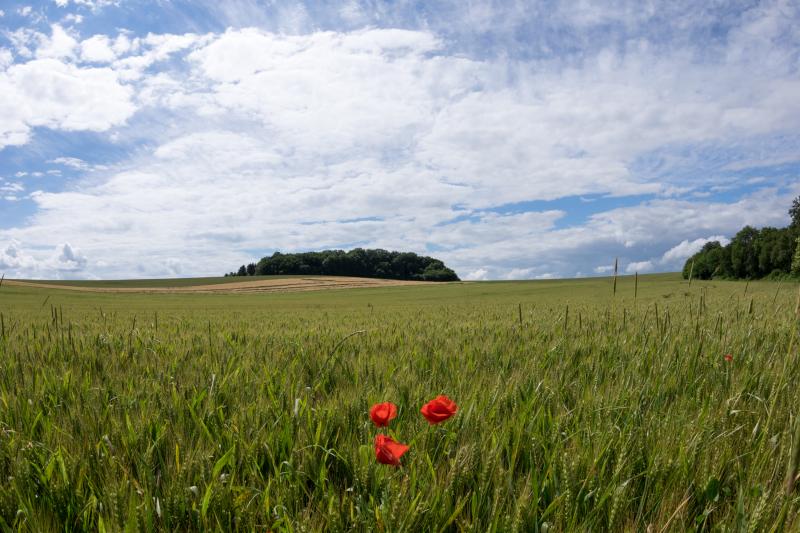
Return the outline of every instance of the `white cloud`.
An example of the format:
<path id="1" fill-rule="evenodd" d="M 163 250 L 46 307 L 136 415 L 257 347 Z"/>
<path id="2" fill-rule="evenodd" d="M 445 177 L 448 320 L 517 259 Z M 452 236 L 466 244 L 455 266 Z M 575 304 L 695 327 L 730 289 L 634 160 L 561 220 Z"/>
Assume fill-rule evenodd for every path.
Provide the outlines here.
<path id="1" fill-rule="evenodd" d="M 464 276 L 464 280 L 471 281 L 482 281 L 488 279 L 489 272 L 486 268 L 481 268 L 474 271 L 470 272 Z"/>
<path id="2" fill-rule="evenodd" d="M 140 40 L 137 38 L 131 39 L 124 33 L 120 33 L 114 40 L 112 47 L 114 53 L 121 55 L 132 51 L 136 51 L 139 47 Z"/>
<path id="3" fill-rule="evenodd" d="M 87 258 L 78 250 L 67 243 L 60 244 L 54 248 L 46 249 L 27 249 L 20 241 L 12 240 L 5 245 L 5 249 L 0 250 L 0 270 L 8 277 L 36 277 L 52 279 L 74 276 L 84 270 L 88 262 Z"/>
<path id="4" fill-rule="evenodd" d="M 668 250 L 662 255 L 661 262 L 664 264 L 677 266 L 680 262 L 681 265 L 687 259 L 699 251 L 706 243 L 714 241 L 720 242 L 723 246 L 728 244 L 730 240 L 724 236 L 720 235 L 716 235 L 710 237 L 691 240 L 686 239 Z"/>
<path id="5" fill-rule="evenodd" d="M 10 50 L 4 48 L 0 48 L 0 71 L 5 69 L 13 63 L 13 56 Z"/>
<path id="6" fill-rule="evenodd" d="M 346 21 L 351 24 L 360 25 L 366 25 L 370 17 L 355 0 L 349 0 L 345 2 L 342 2 L 339 11 L 339 15 Z"/>
<path id="7" fill-rule="evenodd" d="M 24 191 L 24 187 L 21 183 L 17 182 L 4 182 L 0 181 L 0 192 L 7 193 L 13 193 L 20 192 Z"/>
<path id="8" fill-rule="evenodd" d="M 509 280 L 517 280 L 530 279 L 535 276 L 538 279 L 546 279 L 541 277 L 542 276 L 548 277 L 548 274 L 544 274 L 534 275 L 534 269 L 530 268 L 513 268 L 509 271 L 508 271 L 504 277 Z"/>
<path id="9" fill-rule="evenodd" d="M 107 35 L 95 35 L 92 37 L 84 40 L 80 43 L 81 51 L 81 58 L 85 61 L 103 63 L 110 63 L 117 57 L 115 52 L 112 48 L 112 42 Z"/>
<path id="10" fill-rule="evenodd" d="M 56 129 L 102 131 L 123 123 L 136 111 L 132 100 L 133 90 L 120 83 L 115 72 L 106 68 L 81 68 L 53 59 L 37 59 L 26 63 L 16 64 L 0 74 L 0 91 L 4 96 L 0 103 L 0 150 L 3 146 L 24 144 L 28 139 L 31 127 L 42 126 Z"/>
<path id="11" fill-rule="evenodd" d="M 54 266 L 57 270 L 73 272 L 82 270 L 86 266 L 87 260 L 85 256 L 79 251 L 70 246 L 69 243 L 63 243 L 57 250 Z"/>
<path id="12" fill-rule="evenodd" d="M 80 24 L 82 23 L 84 18 L 82 15 L 72 13 L 67 15 L 62 19 L 64 22 L 76 24 Z"/>
<path id="13" fill-rule="evenodd" d="M 36 50 L 36 58 L 55 58 L 57 59 L 74 57 L 73 51 L 78 45 L 78 41 L 58 24 L 51 25 L 51 35 L 47 36 L 40 34 L 40 43 Z"/>
<path id="14" fill-rule="evenodd" d="M 33 268 L 36 263 L 33 258 L 23 253 L 19 248 L 19 243 L 15 241 L 12 241 L 7 244 L 4 250 L 0 251 L 0 269 L 5 270 L 27 271 Z"/>
<path id="15" fill-rule="evenodd" d="M 12 32 L 6 32 L 5 36 L 10 42 L 16 54 L 21 57 L 25 58 L 29 58 L 33 56 L 33 52 L 31 48 L 36 46 L 40 40 L 40 37 L 44 38 L 44 35 L 28 28 L 19 28 Z"/>
<path id="16" fill-rule="evenodd" d="M 67 7 L 71 2 L 76 6 L 81 6 L 86 7 L 92 10 L 98 10 L 108 6 L 119 5 L 120 0 L 53 0 L 60 7 Z"/>
<path id="17" fill-rule="evenodd" d="M 119 55 L 128 52 L 142 52 L 137 55 L 132 55 L 116 60 L 113 65 L 114 70 L 119 74 L 120 78 L 128 81 L 137 80 L 143 77 L 146 70 L 155 64 L 168 59 L 171 55 L 189 48 L 202 44 L 209 37 L 189 33 L 182 35 L 175 35 L 171 34 L 157 35 L 150 34 L 142 39 L 137 38 L 132 40 L 123 34 L 118 35 L 112 46 L 112 50 Z"/>
<path id="18" fill-rule="evenodd" d="M 51 163 L 63 165 L 73 169 L 80 170 L 86 170 L 90 169 L 90 165 L 84 161 L 78 158 L 70 157 L 59 157 L 49 161 Z"/>
<path id="19" fill-rule="evenodd" d="M 638 272 L 645 273 L 652 271 L 654 267 L 653 262 L 648 260 L 649 261 L 642 261 L 629 263 L 626 267 L 625 271 L 630 274 Z"/>

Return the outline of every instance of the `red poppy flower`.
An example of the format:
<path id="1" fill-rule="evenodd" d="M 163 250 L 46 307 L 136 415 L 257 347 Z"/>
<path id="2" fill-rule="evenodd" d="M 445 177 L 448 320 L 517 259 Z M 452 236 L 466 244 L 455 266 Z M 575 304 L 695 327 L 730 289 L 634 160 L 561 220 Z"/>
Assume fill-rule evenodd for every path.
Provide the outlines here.
<path id="1" fill-rule="evenodd" d="M 397 409 L 396 405 L 390 402 L 384 402 L 373 405 L 369 413 L 371 419 L 377 427 L 386 427 L 392 419 L 396 418 L 397 414 Z"/>
<path id="2" fill-rule="evenodd" d="M 376 436 L 375 443 L 375 452 L 377 461 L 382 464 L 399 466 L 401 456 L 409 450 L 409 446 L 397 442 L 385 435 L 380 434 Z"/>
<path id="3" fill-rule="evenodd" d="M 440 395 L 434 399 L 425 404 L 420 411 L 422 414 L 430 424 L 437 424 L 446 420 L 456 414 L 458 407 L 453 401 L 446 396 Z"/>
<path id="4" fill-rule="evenodd" d="M 733 360 L 733 356 L 730 354 L 726 354 L 724 357 L 724 359 L 728 362 L 732 362 Z"/>

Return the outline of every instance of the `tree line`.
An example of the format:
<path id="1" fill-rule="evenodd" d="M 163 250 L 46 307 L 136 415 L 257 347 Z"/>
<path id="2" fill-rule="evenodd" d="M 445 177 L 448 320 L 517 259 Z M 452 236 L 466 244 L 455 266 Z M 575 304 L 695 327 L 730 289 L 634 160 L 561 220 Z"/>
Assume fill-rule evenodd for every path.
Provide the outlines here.
<path id="1" fill-rule="evenodd" d="M 682 272 L 684 278 L 710 279 L 714 278 L 731 279 L 742 279 L 779 278 L 791 275 L 800 276 L 800 195 L 794 200 L 789 212 L 791 219 L 790 225 L 784 228 L 765 227 L 760 230 L 747 225 L 739 231 L 725 247 L 719 241 L 712 241 L 705 244 L 702 249 L 687 260 Z"/>
<path id="2" fill-rule="evenodd" d="M 318 275 L 347 276 L 406 280 L 433 281 L 459 281 L 459 277 L 439 259 L 408 252 L 389 251 L 381 249 L 367 249 L 357 248 L 349 251 L 337 250 L 285 254 L 280 252 L 261 258 L 258 262 L 240 266 L 238 271 L 228 273 L 224 276 L 282 275 Z"/>

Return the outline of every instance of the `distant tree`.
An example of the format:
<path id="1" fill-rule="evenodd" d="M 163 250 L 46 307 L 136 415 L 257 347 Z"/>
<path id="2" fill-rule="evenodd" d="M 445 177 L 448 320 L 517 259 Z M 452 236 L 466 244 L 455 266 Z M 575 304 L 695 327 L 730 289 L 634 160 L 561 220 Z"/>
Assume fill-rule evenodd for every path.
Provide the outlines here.
<path id="1" fill-rule="evenodd" d="M 380 249 L 367 249 L 357 248 L 347 252 L 340 250 L 330 250 L 292 254 L 273 253 L 272 256 L 261 258 L 255 266 L 255 275 L 283 275 L 288 274 L 354 276 L 393 279 L 443 281 L 457 281 L 458 277 L 455 272 L 445 266 L 443 262 L 437 259 L 406 252 L 391 252 Z"/>
<path id="2" fill-rule="evenodd" d="M 790 226 L 794 228 L 800 228 L 800 195 L 794 199 L 791 207 L 789 210 L 789 214 L 791 218 Z"/>
<path id="3" fill-rule="evenodd" d="M 241 265 L 243 266 L 240 266 L 238 272 L 237 271 L 237 276 L 246 276 L 247 274 L 247 270 L 245 265 Z"/>
<path id="4" fill-rule="evenodd" d="M 254 276 L 256 273 L 256 264 L 254 263 L 249 263 L 246 268 L 246 272 L 248 276 Z"/>
<path id="5" fill-rule="evenodd" d="M 759 272 L 756 243 L 760 231 L 750 226 L 746 226 L 736 234 L 730 243 L 731 249 L 731 260 L 733 273 L 737 278 L 744 279 L 750 279 L 758 277 Z"/>

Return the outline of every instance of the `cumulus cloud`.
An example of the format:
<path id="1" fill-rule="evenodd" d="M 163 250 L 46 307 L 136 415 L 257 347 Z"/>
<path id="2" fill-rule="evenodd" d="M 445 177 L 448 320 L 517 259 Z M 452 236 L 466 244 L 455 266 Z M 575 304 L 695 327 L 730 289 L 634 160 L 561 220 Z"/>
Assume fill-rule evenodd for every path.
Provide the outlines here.
<path id="1" fill-rule="evenodd" d="M 0 251 L 0 270 L 8 277 L 24 277 L 35 276 L 53 278 L 71 277 L 84 269 L 87 263 L 86 257 L 78 250 L 67 243 L 62 243 L 49 251 L 40 249 L 31 250 L 26 248 L 21 242 L 15 240 L 5 243 L 5 248 Z"/>
<path id="2" fill-rule="evenodd" d="M 43 34 L 39 34 L 39 38 L 40 42 L 36 50 L 36 58 L 53 58 L 60 59 L 73 57 L 74 53 L 74 49 L 78 46 L 77 40 L 58 24 L 54 24 L 51 28 L 51 34 L 47 36 Z"/>
<path id="3" fill-rule="evenodd" d="M 653 262 L 648 260 L 648 261 L 631 262 L 626 266 L 625 271 L 630 274 L 638 272 L 645 273 L 649 272 L 653 270 L 654 266 Z"/>
<path id="4" fill-rule="evenodd" d="M 482 281 L 488 279 L 489 271 L 486 269 L 482 268 L 474 271 L 470 272 L 463 276 L 464 280 L 471 281 Z"/>
<path id="5" fill-rule="evenodd" d="M 20 271 L 32 269 L 36 265 L 36 261 L 31 257 L 23 253 L 19 247 L 19 243 L 15 241 L 12 241 L 7 244 L 4 250 L 0 251 L 0 269 L 7 270 L 16 270 Z"/>
<path id="6" fill-rule="evenodd" d="M 61 271 L 66 271 L 73 272 L 82 270 L 86 265 L 87 261 L 86 257 L 81 254 L 79 250 L 74 249 L 69 243 L 64 243 L 57 249 L 55 257 L 54 268 Z"/>
<path id="7" fill-rule="evenodd" d="M 112 47 L 113 43 L 109 37 L 105 35 L 96 35 L 80 42 L 81 52 L 81 58 L 85 61 L 100 63 L 110 63 L 117 57 L 116 53 Z"/>
<path id="8" fill-rule="evenodd" d="M 661 262 L 668 265 L 677 266 L 677 264 L 682 263 L 691 256 L 698 252 L 706 243 L 714 241 L 720 242 L 723 246 L 729 243 L 730 239 L 722 235 L 717 235 L 709 237 L 691 240 L 685 239 L 665 252 L 661 258 Z"/>
<path id="9" fill-rule="evenodd" d="M 137 87 L 130 83 L 141 78 L 149 67 L 168 58 L 175 53 L 202 42 L 204 38 L 193 34 L 176 35 L 164 34 L 131 39 L 123 32 L 114 37 L 98 34 L 79 42 L 71 33 L 58 24 L 53 24 L 48 35 L 28 28 L 20 28 L 6 35 L 20 58 L 32 59 L 26 62 L 14 62 L 14 57 L 10 50 L 0 47 L 0 91 L 4 95 L 0 105 L 0 151 L 5 146 L 26 144 L 29 140 L 31 129 L 38 126 L 69 131 L 105 131 L 124 124 L 137 110 Z M 83 3 L 99 7 L 99 3 Z"/>
<path id="10" fill-rule="evenodd" d="M 106 68 L 82 68 L 50 58 L 13 65 L 0 74 L 0 91 L 4 96 L 0 103 L 0 148 L 10 145 L 21 145 L 28 141 L 31 128 L 38 126 L 67 130 L 103 131 L 125 122 L 136 110 L 132 100 L 133 92 L 129 87 L 121 84 L 115 72 Z"/>

